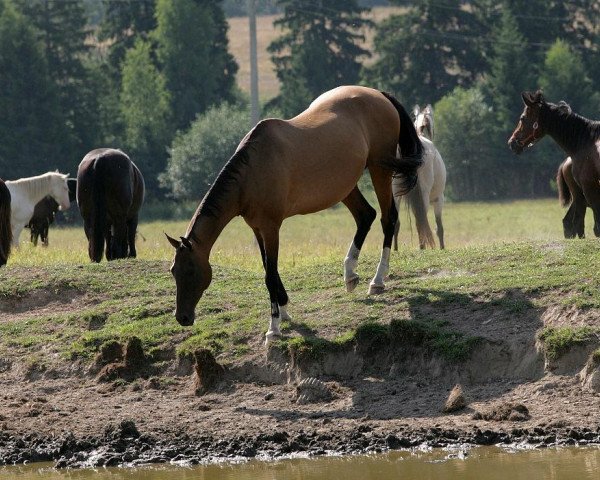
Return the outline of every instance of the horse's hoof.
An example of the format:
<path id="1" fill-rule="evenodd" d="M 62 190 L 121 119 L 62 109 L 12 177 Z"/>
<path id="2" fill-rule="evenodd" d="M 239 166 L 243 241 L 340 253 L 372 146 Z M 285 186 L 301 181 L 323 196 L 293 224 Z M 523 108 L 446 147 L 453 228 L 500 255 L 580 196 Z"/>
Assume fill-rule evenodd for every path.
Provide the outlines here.
<path id="1" fill-rule="evenodd" d="M 354 278 L 347 281 L 346 282 L 346 286 L 347 292 L 351 292 L 358 286 L 359 282 L 359 278 L 358 276 Z"/>
<path id="2" fill-rule="evenodd" d="M 279 340 L 282 336 L 280 332 L 278 333 L 270 331 L 266 333 L 265 338 L 265 346 L 267 347 L 272 343 L 275 341 Z"/>
<path id="3" fill-rule="evenodd" d="M 368 292 L 369 295 L 376 295 L 384 293 L 385 287 L 386 286 L 382 285 L 370 284 Z"/>

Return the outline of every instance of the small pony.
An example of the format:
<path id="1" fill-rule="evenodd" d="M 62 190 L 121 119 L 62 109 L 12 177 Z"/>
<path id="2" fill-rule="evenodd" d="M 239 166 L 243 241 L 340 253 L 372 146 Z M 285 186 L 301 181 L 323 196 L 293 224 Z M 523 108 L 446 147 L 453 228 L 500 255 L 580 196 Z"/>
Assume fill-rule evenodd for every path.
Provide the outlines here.
<path id="1" fill-rule="evenodd" d="M 569 157 L 563 163 L 559 169 L 557 179 L 561 201 L 566 206 L 570 201 L 571 205 L 563 220 L 564 234 L 568 239 L 577 235 L 583 239 L 584 233 L 584 218 L 587 205 L 592 208 L 594 216 L 594 234 L 600 238 L 600 122 L 591 120 L 574 113 L 569 105 L 563 101 L 556 104 L 547 102 L 539 89 L 536 93 L 525 92 L 521 94 L 525 107 L 517 125 L 508 142 L 509 147 L 514 153 L 519 154 L 531 147 L 546 135 L 550 135 Z"/>
<path id="2" fill-rule="evenodd" d="M 22 231 L 33 215 L 36 204 L 46 196 L 49 195 L 58 203 L 61 210 L 67 210 L 70 206 L 69 194 L 67 182 L 68 174 L 62 174 L 58 172 L 47 172 L 45 174 L 33 177 L 23 178 L 18 180 L 5 182 L 11 194 L 11 223 L 13 242 L 16 247 L 19 243 L 19 237 Z"/>
<path id="3" fill-rule="evenodd" d="M 12 236 L 11 219 L 11 195 L 9 190 L 4 181 L 0 178 L 0 267 L 6 264 L 11 251 Z"/>
<path id="4" fill-rule="evenodd" d="M 279 232 L 282 222 L 292 215 L 314 213 L 342 201 L 356 220 L 357 230 L 344 262 L 344 278 L 347 290 L 351 291 L 357 286 L 359 278 L 356 269 L 361 248 L 376 214 L 356 185 L 364 171 L 368 167 L 380 207 L 384 239 L 380 262 L 369 288 L 370 293 L 382 293 L 389 266 L 390 249 L 397 215 L 391 187 L 392 176 L 397 175 L 397 188 L 404 194 L 416 184 L 417 169 L 421 166 L 422 146 L 410 117 L 400 103 L 391 95 L 363 86 L 342 86 L 322 94 L 306 110 L 290 120 L 268 119 L 261 121 L 245 137 L 200 204 L 185 233 L 179 240 L 166 236 L 176 251 L 171 269 L 176 283 L 176 319 L 181 325 L 188 326 L 194 323 L 196 305 L 212 281 L 212 273 L 209 258 L 212 247 L 226 225 L 240 214 L 255 233 L 266 273 L 266 282 L 271 304 L 271 319 L 265 342 L 281 335 L 280 326 L 282 319 L 289 319 L 286 309 L 289 299 L 278 272 Z"/>
<path id="5" fill-rule="evenodd" d="M 136 257 L 135 241 L 139 212 L 144 199 L 145 187 L 143 176 L 138 168 L 123 151 L 109 148 L 91 150 L 82 160 L 78 168 L 76 189 L 77 201 L 84 223 L 84 229 L 88 242 L 88 251 L 90 259 L 94 262 L 100 262 L 103 256 L 104 245 L 106 244 L 106 259 L 110 260 L 128 257 Z"/>
<path id="6" fill-rule="evenodd" d="M 429 204 L 433 205 L 436 222 L 436 231 L 441 249 L 445 249 L 444 236 L 444 230 L 442 220 L 442 209 L 445 202 L 444 192 L 447 174 L 444 162 L 439 152 L 433 143 L 434 130 L 433 107 L 428 104 L 422 111 L 418 104 L 412 109 L 415 120 L 414 124 L 423 146 L 423 164 L 418 171 L 418 181 L 416 187 L 405 196 L 408 205 L 411 209 L 415 218 L 420 248 L 423 249 L 429 246 L 434 249 L 435 244 L 427 216 Z M 394 236 L 394 250 L 398 251 L 398 235 L 401 221 L 397 221 Z M 394 196 L 397 206 L 399 212 L 401 199 L 393 182 Z"/>

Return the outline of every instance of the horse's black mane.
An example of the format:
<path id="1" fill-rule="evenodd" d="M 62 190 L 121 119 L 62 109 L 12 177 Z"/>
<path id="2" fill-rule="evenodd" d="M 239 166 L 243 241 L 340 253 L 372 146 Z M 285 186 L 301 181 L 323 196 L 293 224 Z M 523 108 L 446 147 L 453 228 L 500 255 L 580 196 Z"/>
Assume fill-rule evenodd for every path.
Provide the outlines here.
<path id="1" fill-rule="evenodd" d="M 542 122 L 546 131 L 553 136 L 561 145 L 568 146 L 571 150 L 576 150 L 584 146 L 597 141 L 600 137 L 600 121 L 591 120 L 571 111 L 570 108 L 563 108 L 567 106 L 547 103 L 546 108 L 542 108 L 540 112 Z"/>

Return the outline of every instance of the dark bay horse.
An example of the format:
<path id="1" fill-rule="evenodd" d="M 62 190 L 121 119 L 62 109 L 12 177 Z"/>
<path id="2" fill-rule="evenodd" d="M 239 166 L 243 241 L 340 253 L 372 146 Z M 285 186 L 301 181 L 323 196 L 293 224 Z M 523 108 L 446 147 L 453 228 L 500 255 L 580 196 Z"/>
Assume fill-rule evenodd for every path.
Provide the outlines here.
<path id="1" fill-rule="evenodd" d="M 48 246 L 48 239 L 49 227 L 54 221 L 56 213 L 59 209 L 59 204 L 50 196 L 46 196 L 35 205 L 33 215 L 26 227 L 30 229 L 31 233 L 30 239 L 34 246 L 37 246 L 38 240 L 41 236 L 42 246 Z"/>
<path id="2" fill-rule="evenodd" d="M 508 143 L 512 151 L 518 154 L 535 143 L 545 135 L 551 136 L 556 142 L 570 157 L 571 161 L 567 168 L 567 178 L 572 181 L 573 189 L 569 189 L 572 199 L 572 205 L 563 221 L 565 228 L 565 236 L 576 234 L 583 238 L 583 220 L 586 206 L 591 206 L 594 216 L 594 234 L 600 238 L 600 122 L 587 119 L 573 112 L 568 104 L 561 102 L 557 104 L 546 102 L 540 90 L 536 92 L 522 92 L 522 98 L 526 106 Z"/>
<path id="3" fill-rule="evenodd" d="M 0 179 L 0 267 L 6 264 L 11 250 L 12 239 L 11 216 L 11 195 L 9 190 L 2 179 Z"/>
<path id="4" fill-rule="evenodd" d="M 285 309 L 289 299 L 278 273 L 279 231 L 283 220 L 294 215 L 320 211 L 342 201 L 351 212 L 357 225 L 357 230 L 344 262 L 344 278 L 348 292 L 357 286 L 359 277 L 356 272 L 360 250 L 376 214 L 356 185 L 366 167 L 369 171 L 380 207 L 384 239 L 380 263 L 369 289 L 370 293 L 378 293 L 384 290 L 384 279 L 388 271 L 390 250 L 397 213 L 392 197 L 391 180 L 396 175 L 398 187 L 404 194 L 415 185 L 422 155 L 422 146 L 410 117 L 397 100 L 388 94 L 362 86 L 343 86 L 325 93 L 319 97 L 303 112 L 291 120 L 271 119 L 263 120 L 246 135 L 229 161 L 221 171 L 191 220 L 185 235 L 178 240 L 166 236 L 176 251 L 171 271 L 176 281 L 177 292 L 176 319 L 182 325 L 188 326 L 194 323 L 196 305 L 211 282 L 212 274 L 209 258 L 212 246 L 226 225 L 236 216 L 241 215 L 254 232 L 261 252 L 271 304 L 271 322 L 266 336 L 268 342 L 280 333 L 281 319 L 290 319 Z"/>
<path id="5" fill-rule="evenodd" d="M 91 151 L 83 159 L 78 168 L 77 181 L 77 200 L 84 223 L 84 229 L 89 245 L 88 251 L 90 259 L 95 262 L 101 262 L 105 243 L 107 260 L 136 256 L 135 239 L 138 221 L 138 214 L 144 198 L 144 182 L 141 172 L 125 153 L 117 149 L 103 148 Z"/>

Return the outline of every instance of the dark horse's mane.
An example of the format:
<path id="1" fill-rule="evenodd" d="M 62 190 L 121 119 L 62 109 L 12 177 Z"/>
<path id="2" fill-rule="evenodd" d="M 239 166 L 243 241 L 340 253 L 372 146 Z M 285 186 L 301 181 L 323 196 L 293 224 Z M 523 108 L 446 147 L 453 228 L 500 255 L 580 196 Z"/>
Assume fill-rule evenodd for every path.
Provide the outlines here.
<path id="1" fill-rule="evenodd" d="M 224 207 L 223 203 L 227 201 L 227 194 L 237 186 L 250 160 L 250 150 L 262 130 L 263 122 L 259 122 L 247 136 L 237 150 L 224 166 L 219 173 L 198 207 L 196 216 L 200 214 L 215 218 L 219 217 Z"/>
<path id="2" fill-rule="evenodd" d="M 551 132 L 559 139 L 561 139 L 564 145 L 568 145 L 575 150 L 588 144 L 596 142 L 600 137 L 600 121 L 591 120 L 571 111 L 570 107 L 566 108 L 566 104 L 558 104 L 547 103 L 540 111 L 540 119 L 546 131 Z"/>

